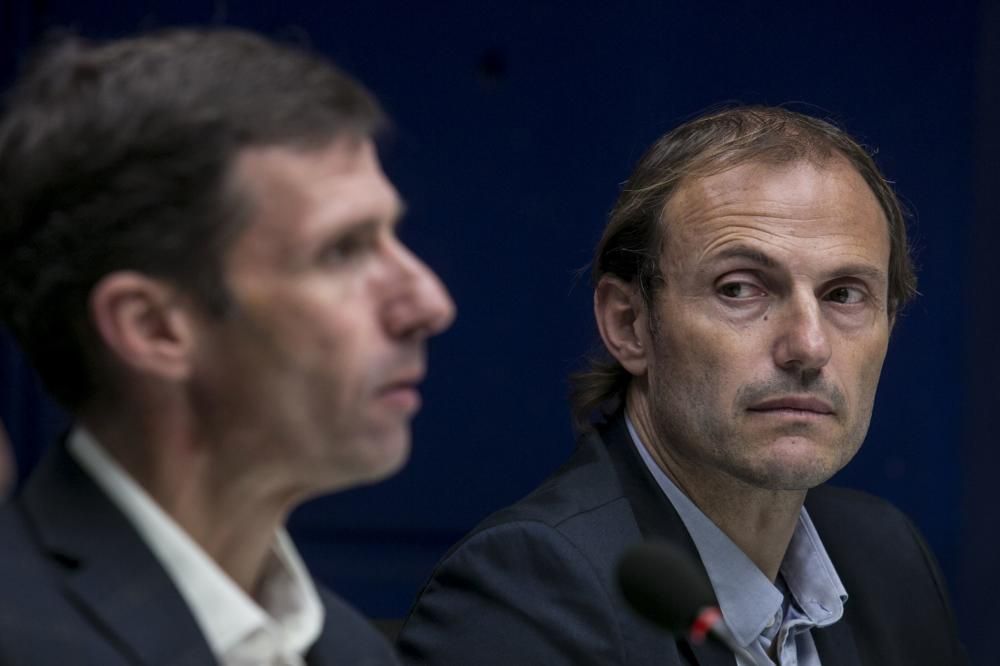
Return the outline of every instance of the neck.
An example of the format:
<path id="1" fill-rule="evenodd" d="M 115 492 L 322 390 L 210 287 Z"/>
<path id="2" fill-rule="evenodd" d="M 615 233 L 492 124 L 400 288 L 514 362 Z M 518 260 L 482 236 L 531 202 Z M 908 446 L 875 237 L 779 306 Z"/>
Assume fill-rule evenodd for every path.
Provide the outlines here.
<path id="1" fill-rule="evenodd" d="M 255 597 L 276 532 L 283 524 L 292 503 L 290 496 L 264 473 L 246 464 L 238 446 L 228 446 L 216 441 L 208 442 L 180 415 L 174 414 L 172 418 L 95 419 L 82 417 L 80 422 L 92 432 L 102 446 L 177 524 L 251 597 Z"/>
<path id="2" fill-rule="evenodd" d="M 702 465 L 678 456 L 658 435 L 644 400 L 629 400 L 627 412 L 644 446 L 659 467 L 689 499 L 743 551 L 772 582 L 776 580 L 782 562 L 796 527 L 806 492 L 767 489 L 753 486 L 715 467 Z"/>

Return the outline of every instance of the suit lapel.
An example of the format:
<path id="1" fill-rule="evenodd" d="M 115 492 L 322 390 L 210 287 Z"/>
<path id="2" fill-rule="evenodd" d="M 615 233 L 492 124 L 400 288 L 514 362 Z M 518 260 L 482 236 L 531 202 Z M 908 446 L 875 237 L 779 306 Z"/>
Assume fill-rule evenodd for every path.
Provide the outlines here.
<path id="1" fill-rule="evenodd" d="M 336 614 L 329 601 L 329 594 L 320 587 L 319 592 L 324 608 L 324 623 L 321 633 L 306 655 L 305 661 L 308 666 L 336 666 L 339 661 L 343 661 L 341 656 L 345 651 L 345 645 L 348 641 L 357 640 L 357 637 L 346 635 L 342 626 L 338 626 Z"/>
<path id="2" fill-rule="evenodd" d="M 165 572 L 128 521 L 72 459 L 60 444 L 49 453 L 26 487 L 23 497 L 25 512 L 57 569 L 61 568 L 66 593 L 106 638 L 132 659 L 144 664 L 175 665 L 214 663 L 214 658 L 190 611 Z"/>
<path id="3" fill-rule="evenodd" d="M 331 635 L 331 632 L 324 630 L 324 631 L 307 653 L 305 661 L 308 666 L 334 666 L 338 660 L 336 659 L 338 647 Z"/>
<path id="4" fill-rule="evenodd" d="M 601 433 L 622 488 L 635 516 L 640 532 L 645 540 L 661 540 L 670 542 L 688 553 L 707 581 L 707 575 L 695 545 L 682 521 L 673 506 L 664 495 L 635 449 L 622 414 L 611 420 L 606 428 Z M 687 662 L 703 666 L 735 666 L 735 658 L 726 648 L 712 643 L 694 645 L 684 637 L 677 637 L 677 649 Z"/>
<path id="5" fill-rule="evenodd" d="M 602 433 L 624 493 L 633 511 L 641 533 L 646 540 L 653 539 L 667 540 L 680 547 L 700 564 L 700 558 L 693 541 L 676 511 L 659 487 L 635 449 L 623 416 L 612 421 L 608 429 Z"/>
<path id="6" fill-rule="evenodd" d="M 813 629 L 811 633 L 823 666 L 860 666 L 862 662 L 857 646 L 854 640 L 852 629 L 847 619 L 845 607 L 845 616 L 833 625 L 820 629 Z"/>

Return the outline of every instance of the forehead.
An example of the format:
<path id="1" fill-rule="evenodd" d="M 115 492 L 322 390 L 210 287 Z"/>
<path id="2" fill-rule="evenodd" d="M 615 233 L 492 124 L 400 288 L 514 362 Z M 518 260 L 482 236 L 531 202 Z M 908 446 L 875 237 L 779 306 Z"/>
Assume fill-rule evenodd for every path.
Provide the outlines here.
<path id="1" fill-rule="evenodd" d="M 236 158 L 230 176 L 230 184 L 248 207 L 249 228 L 244 232 L 244 237 L 253 236 L 302 241 L 360 221 L 373 220 L 393 220 L 399 215 L 401 204 L 397 192 L 382 171 L 373 142 L 369 139 L 341 138 L 321 148 L 306 150 L 277 146 L 244 149 Z"/>
<path id="2" fill-rule="evenodd" d="M 819 163 L 805 160 L 785 164 L 745 163 L 709 176 L 693 178 L 681 184 L 664 208 L 668 255 L 671 247 L 701 256 L 735 243 L 765 244 L 779 251 L 854 253 L 887 268 L 889 251 L 888 225 L 884 212 L 867 183 L 847 161 L 841 158 L 832 158 Z"/>

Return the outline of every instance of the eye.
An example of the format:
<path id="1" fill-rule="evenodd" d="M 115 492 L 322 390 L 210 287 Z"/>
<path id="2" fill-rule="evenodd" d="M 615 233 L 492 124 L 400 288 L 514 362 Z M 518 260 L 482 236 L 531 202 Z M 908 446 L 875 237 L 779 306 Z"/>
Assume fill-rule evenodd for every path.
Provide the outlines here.
<path id="1" fill-rule="evenodd" d="M 347 234 L 332 241 L 323 246 L 319 253 L 318 258 L 319 263 L 327 265 L 337 265 L 350 262 L 359 258 L 371 250 L 376 241 L 376 234 L 368 229 Z"/>
<path id="2" fill-rule="evenodd" d="M 761 288 L 753 283 L 742 281 L 731 281 L 723 284 L 718 287 L 718 293 L 725 298 L 734 299 L 745 299 L 765 296 L 766 292 Z"/>
<path id="3" fill-rule="evenodd" d="M 826 294 L 826 299 L 835 303 L 849 305 L 861 303 L 866 300 L 866 293 L 861 288 L 846 286 L 842 286 L 833 289 Z"/>

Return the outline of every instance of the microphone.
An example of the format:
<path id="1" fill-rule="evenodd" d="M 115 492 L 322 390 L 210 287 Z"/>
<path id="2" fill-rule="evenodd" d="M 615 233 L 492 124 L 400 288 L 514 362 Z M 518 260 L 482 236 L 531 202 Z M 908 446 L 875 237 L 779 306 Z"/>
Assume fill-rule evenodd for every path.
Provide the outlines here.
<path id="1" fill-rule="evenodd" d="M 643 543 L 628 549 L 619 562 L 617 576 L 620 589 L 630 606 L 643 617 L 669 632 L 686 636 L 691 643 L 699 645 L 709 638 L 719 641 L 731 651 L 751 664 L 755 663 L 754 656 L 737 643 L 724 621 L 709 580 L 690 558 L 674 545 L 662 541 Z"/>

